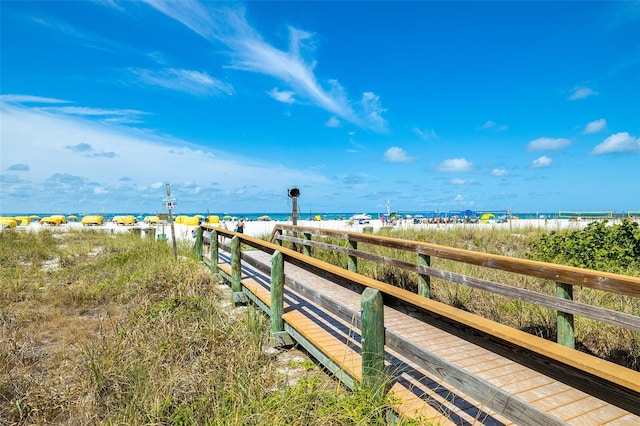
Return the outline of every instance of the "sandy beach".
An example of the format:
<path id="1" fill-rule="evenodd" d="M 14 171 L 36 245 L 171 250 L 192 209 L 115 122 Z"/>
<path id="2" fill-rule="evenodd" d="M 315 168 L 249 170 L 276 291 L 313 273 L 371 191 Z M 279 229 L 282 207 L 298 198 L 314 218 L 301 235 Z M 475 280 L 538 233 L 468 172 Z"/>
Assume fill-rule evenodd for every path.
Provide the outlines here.
<path id="1" fill-rule="evenodd" d="M 409 220 L 405 220 L 392 226 L 377 219 L 373 219 L 367 224 L 352 223 L 344 220 L 337 220 L 315 221 L 306 220 L 298 221 L 298 226 L 302 226 L 329 229 L 334 229 L 345 230 L 355 232 L 363 232 L 366 228 L 370 228 L 373 232 L 377 232 L 383 227 L 395 230 L 439 230 L 443 231 L 460 228 L 479 229 L 509 229 L 514 230 L 526 228 L 542 228 L 549 231 L 553 230 L 570 229 L 581 229 L 592 221 L 573 221 L 566 219 L 516 219 L 503 223 L 498 223 L 494 221 L 487 223 L 448 223 L 450 224 L 423 223 L 414 224 Z M 284 223 L 291 224 L 291 222 L 274 222 L 271 224 L 265 225 L 253 222 L 247 222 L 246 232 L 252 235 L 270 234 L 274 226 L 278 223 Z"/>
<path id="2" fill-rule="evenodd" d="M 446 224 L 426 223 L 414 223 L 409 220 L 400 221 L 392 226 L 385 224 L 379 219 L 373 219 L 366 223 L 361 223 L 345 220 L 298 220 L 297 225 L 322 229 L 332 229 L 359 232 L 369 231 L 376 232 L 384 227 L 396 230 L 427 230 L 432 229 L 445 231 L 458 228 L 481 229 L 509 229 L 514 231 L 525 228 L 542 228 L 548 230 L 580 229 L 592 221 L 586 220 L 579 221 L 564 219 L 513 219 L 507 222 L 499 223 L 492 221 L 488 223 L 450 223 Z M 44 229 L 58 230 L 81 229 L 89 229 L 102 230 L 106 232 L 135 232 L 144 237 L 152 235 L 156 238 L 162 238 L 163 234 L 167 240 L 173 240 L 170 224 L 150 225 L 139 223 L 134 226 L 119 225 L 109 222 L 102 226 L 87 227 L 78 222 L 70 222 L 59 226 L 41 225 L 36 222 L 16 229 L 28 232 L 37 232 Z M 279 224 L 292 225 L 291 221 L 262 220 L 258 221 L 245 221 L 244 234 L 256 237 L 261 237 L 270 235 L 275 226 Z M 192 231 L 197 227 L 180 224 L 174 224 L 175 231 L 177 240 L 191 240 L 195 238 Z M 218 226 L 224 226 L 228 229 L 233 229 L 236 222 L 223 222 Z"/>
<path id="3" fill-rule="evenodd" d="M 571 221 L 563 219 L 552 220 L 534 219 L 511 220 L 510 222 L 500 223 L 493 221 L 489 223 L 461 223 L 439 224 L 421 223 L 415 224 L 409 220 L 402 221 L 392 226 L 385 224 L 380 219 L 373 219 L 366 223 L 353 223 L 347 220 L 298 220 L 296 225 L 313 228 L 345 230 L 355 232 L 373 231 L 377 232 L 384 227 L 394 230 L 424 230 L 431 229 L 444 230 L 460 228 L 485 229 L 514 229 L 532 227 L 544 228 L 549 230 L 570 229 L 578 229 L 587 225 L 589 221 Z M 246 221 L 244 233 L 253 236 L 269 235 L 277 224 L 284 224 L 291 225 L 292 221 Z M 233 224 L 228 224 L 230 230 Z M 177 227 L 176 234 L 180 235 Z"/>

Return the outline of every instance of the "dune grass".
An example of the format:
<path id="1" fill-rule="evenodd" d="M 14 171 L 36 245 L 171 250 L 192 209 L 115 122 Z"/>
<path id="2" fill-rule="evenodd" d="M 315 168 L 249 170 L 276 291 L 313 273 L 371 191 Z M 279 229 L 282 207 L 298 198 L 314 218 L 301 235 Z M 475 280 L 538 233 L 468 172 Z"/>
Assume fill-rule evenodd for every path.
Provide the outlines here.
<path id="1" fill-rule="evenodd" d="M 294 378 L 283 373 L 280 358 L 268 349 L 268 319 L 252 308 L 231 308 L 228 293 L 213 278 L 207 268 L 190 257 L 192 247 L 179 245 L 179 258 L 174 260 L 170 244 L 133 235 L 85 231 L 24 233 L 12 231 L 0 233 L 0 424 L 43 424 L 294 425 L 356 425 L 385 424 L 385 413 L 392 401 L 376 399 L 366 390 L 348 391 L 309 361 L 294 362 L 301 371 Z M 283 367 L 292 368 L 292 360 Z"/>

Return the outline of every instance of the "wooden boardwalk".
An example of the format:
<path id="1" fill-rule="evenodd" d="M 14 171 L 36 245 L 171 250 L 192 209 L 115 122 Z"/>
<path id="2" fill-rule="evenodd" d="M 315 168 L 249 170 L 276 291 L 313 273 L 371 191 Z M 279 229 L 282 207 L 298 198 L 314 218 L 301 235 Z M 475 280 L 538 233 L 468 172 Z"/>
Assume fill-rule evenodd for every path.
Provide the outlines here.
<path id="1" fill-rule="evenodd" d="M 437 424 L 469 425 L 473 424 L 504 425 L 525 423 L 532 424 L 532 419 L 540 418 L 539 424 L 606 425 L 640 425 L 640 416 L 624 410 L 477 345 L 410 316 L 385 306 L 384 313 L 386 334 L 428 350 L 432 359 L 441 359 L 473 374 L 479 379 L 494 385 L 498 391 L 479 400 L 471 398 L 439 379 L 429 370 L 438 367 L 409 361 L 390 349 L 385 349 L 385 367 L 391 378 L 389 389 L 398 399 L 396 410 L 400 415 L 416 418 Z M 360 294 L 289 263 L 285 263 L 286 280 L 284 313 L 285 329 L 292 337 L 346 384 L 351 386 L 361 379 L 361 338 L 357 323 L 360 310 Z M 271 256 L 261 251 L 243 251 L 242 280 L 243 291 L 257 304 L 267 311 L 270 305 L 270 275 Z M 488 408 L 492 398 L 502 398 L 505 391 L 513 401 L 522 402 L 530 408 L 519 412 L 498 413 Z M 340 305 L 343 312 L 351 313 L 352 321 L 346 321 L 325 310 L 304 295 L 320 295 Z M 228 254 L 220 252 L 219 267 L 224 277 L 231 278 L 231 260 Z"/>

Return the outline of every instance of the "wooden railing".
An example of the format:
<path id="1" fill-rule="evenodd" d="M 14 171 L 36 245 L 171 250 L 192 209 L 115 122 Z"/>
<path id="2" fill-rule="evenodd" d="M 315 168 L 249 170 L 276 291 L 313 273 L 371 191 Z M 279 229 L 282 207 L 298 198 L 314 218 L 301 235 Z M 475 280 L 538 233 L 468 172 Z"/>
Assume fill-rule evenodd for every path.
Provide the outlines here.
<path id="1" fill-rule="evenodd" d="M 378 293 L 383 296 L 385 305 L 446 330 L 463 338 L 636 414 L 640 416 L 640 373 L 564 346 L 429 299 L 429 277 L 433 276 L 557 309 L 570 325 L 572 314 L 579 314 L 638 331 L 640 327 L 640 319 L 636 316 L 585 305 L 560 297 L 554 297 L 437 269 L 431 266 L 431 256 L 555 281 L 569 295 L 571 286 L 578 285 L 635 297 L 640 296 L 640 280 L 635 278 L 494 255 L 381 236 L 323 229 L 277 225 L 269 242 L 209 225 L 202 225 L 196 233 L 195 256 L 202 258 L 203 244 L 210 244 L 210 266 L 216 273 L 220 241 L 225 240 L 231 253 L 232 285 L 234 293 L 241 292 L 240 262 L 242 258 L 241 246 L 245 245 L 272 254 L 271 280 L 279 289 L 284 281 L 282 268 L 276 265 L 286 261 L 346 287 L 354 289 L 363 295 L 363 313 L 348 312 L 334 300 L 302 288 L 296 290 L 337 317 L 354 323 L 365 334 L 367 329 L 379 330 L 376 316 L 365 325 L 364 304 L 377 305 Z M 520 404 L 517 399 L 455 366 L 447 363 L 424 349 L 410 345 L 391 332 L 384 331 L 384 344 L 404 356 L 425 366 L 436 376 L 455 383 L 457 388 L 471 396 L 495 395 L 492 409 L 528 411 L 532 408 Z M 421 295 L 357 274 L 357 258 L 363 258 L 418 272 L 422 286 Z M 358 250 L 358 242 L 416 252 L 420 261 L 415 264 Z M 315 259 L 309 255 L 313 247 L 334 250 L 350 256 L 349 270 Z M 272 333 L 280 332 L 282 311 L 281 289 L 272 298 Z M 340 246 L 312 239 L 311 235 L 346 239 L 349 247 Z M 296 245 L 296 250 L 281 245 L 286 241 Z M 532 411 L 531 425 L 541 420 Z M 365 375 L 363 379 L 375 382 L 381 379 Z M 379 363 L 379 355 L 367 363 Z M 380 338 L 369 337 L 376 342 Z"/>
<path id="2" fill-rule="evenodd" d="M 307 255 L 311 255 L 311 248 L 327 249 L 348 255 L 348 269 L 358 273 L 357 259 L 361 258 L 418 273 L 417 293 L 429 299 L 431 292 L 430 278 L 434 277 L 486 291 L 510 298 L 543 306 L 557 311 L 557 342 L 572 349 L 575 344 L 573 315 L 578 315 L 605 323 L 640 332 L 640 317 L 634 315 L 573 301 L 573 286 L 581 286 L 636 298 L 640 297 L 640 278 L 560 265 L 454 248 L 422 242 L 393 238 L 371 234 L 278 224 L 274 229 L 270 239 L 280 245 L 287 241 L 298 247 Z M 434 257 L 552 281 L 556 283 L 556 295 L 552 296 L 525 289 L 451 272 L 431 266 Z M 414 263 L 357 249 L 359 243 L 417 253 L 418 262 Z M 347 246 L 323 242 L 321 238 L 331 238 L 346 241 Z"/>

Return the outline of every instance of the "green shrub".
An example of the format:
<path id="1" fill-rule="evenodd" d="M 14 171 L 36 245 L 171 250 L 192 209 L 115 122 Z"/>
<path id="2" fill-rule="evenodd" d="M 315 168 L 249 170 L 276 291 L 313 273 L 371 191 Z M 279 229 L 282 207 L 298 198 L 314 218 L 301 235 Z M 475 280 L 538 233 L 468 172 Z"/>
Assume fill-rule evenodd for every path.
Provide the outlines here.
<path id="1" fill-rule="evenodd" d="M 553 231 L 530 242 L 531 248 L 531 258 L 542 261 L 628 275 L 637 275 L 640 271 L 640 226 L 635 222 L 626 219 L 620 224 L 608 225 L 605 221 L 591 223 L 581 230 L 563 231 Z"/>

